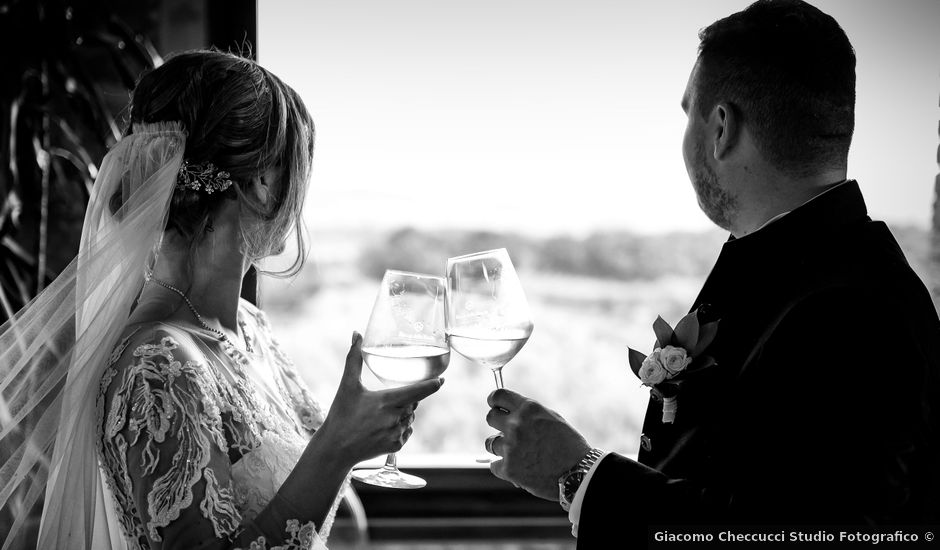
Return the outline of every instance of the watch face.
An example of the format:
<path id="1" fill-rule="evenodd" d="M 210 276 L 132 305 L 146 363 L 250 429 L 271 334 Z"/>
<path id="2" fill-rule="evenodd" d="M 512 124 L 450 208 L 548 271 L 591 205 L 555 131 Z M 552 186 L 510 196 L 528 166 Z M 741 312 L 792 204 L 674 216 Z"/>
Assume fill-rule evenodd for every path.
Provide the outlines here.
<path id="1" fill-rule="evenodd" d="M 585 473 L 580 471 L 576 471 L 569 475 L 565 480 L 565 495 L 568 501 L 573 500 L 574 496 L 583 480 Z"/>
<path id="2" fill-rule="evenodd" d="M 592 449 L 582 460 L 566 473 L 559 477 L 558 481 L 559 491 L 559 502 L 563 510 L 568 512 L 576 494 L 585 477 L 592 467 L 595 462 L 600 458 L 601 454 L 597 449 Z"/>

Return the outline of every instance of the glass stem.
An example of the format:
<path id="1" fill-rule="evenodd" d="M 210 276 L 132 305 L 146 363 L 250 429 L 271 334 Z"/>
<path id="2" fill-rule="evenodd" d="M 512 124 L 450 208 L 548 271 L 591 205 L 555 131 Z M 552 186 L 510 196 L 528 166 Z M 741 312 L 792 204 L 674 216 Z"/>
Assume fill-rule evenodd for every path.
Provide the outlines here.
<path id="1" fill-rule="evenodd" d="M 396 453 L 388 453 L 384 467 L 386 469 L 393 470 L 397 470 L 397 460 Z"/>
<path id="2" fill-rule="evenodd" d="M 497 389 L 503 389 L 504 385 L 502 376 L 501 372 L 501 368 L 493 369 L 492 370 L 494 376 Z"/>

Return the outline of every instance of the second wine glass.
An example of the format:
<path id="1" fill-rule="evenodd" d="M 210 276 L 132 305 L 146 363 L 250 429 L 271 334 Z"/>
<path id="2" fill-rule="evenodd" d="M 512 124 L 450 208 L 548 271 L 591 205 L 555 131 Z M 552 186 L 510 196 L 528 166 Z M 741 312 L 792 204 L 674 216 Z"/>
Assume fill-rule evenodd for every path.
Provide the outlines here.
<path id="1" fill-rule="evenodd" d="M 489 368 L 493 373 L 497 388 L 504 388 L 502 368 L 519 352 L 529 339 L 533 329 L 527 301 L 514 267 L 505 248 L 448 258 L 446 269 L 448 290 L 446 304 L 447 331 L 452 349 L 467 358 Z M 489 456 L 477 461 L 488 462 L 494 458 Z"/>
<path id="2" fill-rule="evenodd" d="M 374 375 L 387 387 L 400 387 L 440 376 L 449 364 L 450 353 L 445 334 L 444 313 L 445 282 L 443 278 L 422 274 L 388 270 L 385 274 L 363 338 L 362 353 L 364 361 Z M 374 485 L 393 488 L 421 488 L 427 483 L 419 477 L 398 471 L 396 453 L 389 453 L 384 466 L 378 469 L 353 471 L 353 478 Z"/>

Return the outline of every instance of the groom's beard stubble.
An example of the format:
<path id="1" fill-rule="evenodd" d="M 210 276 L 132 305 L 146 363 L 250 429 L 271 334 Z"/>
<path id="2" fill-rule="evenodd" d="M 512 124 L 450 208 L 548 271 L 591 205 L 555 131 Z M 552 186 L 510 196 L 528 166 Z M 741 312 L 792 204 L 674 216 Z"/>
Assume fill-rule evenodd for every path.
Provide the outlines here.
<path id="1" fill-rule="evenodd" d="M 696 165 L 691 175 L 692 184 L 696 194 L 699 206 L 710 220 L 724 230 L 731 231 L 731 220 L 738 207 L 738 202 L 736 197 L 721 187 L 715 172 L 706 162 L 704 148 L 698 145 L 695 152 L 696 158 Z"/>

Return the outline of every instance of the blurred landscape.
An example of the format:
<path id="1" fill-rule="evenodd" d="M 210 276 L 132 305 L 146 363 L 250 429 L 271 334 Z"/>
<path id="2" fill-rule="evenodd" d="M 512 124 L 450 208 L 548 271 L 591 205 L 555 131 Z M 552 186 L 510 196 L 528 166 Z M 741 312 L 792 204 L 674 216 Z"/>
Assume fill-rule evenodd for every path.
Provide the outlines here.
<path id="1" fill-rule="evenodd" d="M 651 323 L 659 314 L 673 324 L 688 310 L 727 236 L 721 231 L 643 235 L 619 232 L 601 232 L 583 236 L 532 237 L 520 234 L 454 230 L 430 231 L 407 228 L 391 231 L 319 231 L 312 236 L 311 255 L 303 271 L 293 281 L 263 277 L 261 299 L 277 336 L 316 397 L 326 406 L 332 401 L 353 330 L 364 331 L 385 268 L 442 274 L 447 257 L 488 249 L 507 247 L 530 302 L 535 329 L 527 345 L 504 370 L 505 386 L 542 402 L 564 416 L 595 446 L 628 454 L 635 454 L 648 395 L 626 364 L 626 346 L 648 351 L 654 340 Z M 400 464 L 466 464 L 482 451 L 482 442 L 492 431 L 485 423 L 486 397 L 495 387 L 491 372 L 453 353 L 442 390 L 420 404 L 414 434 L 400 456 Z M 928 231 L 914 227 L 893 227 L 893 231 L 914 268 L 931 289 L 939 279 L 930 271 Z M 370 383 L 367 367 L 362 378 Z"/>

